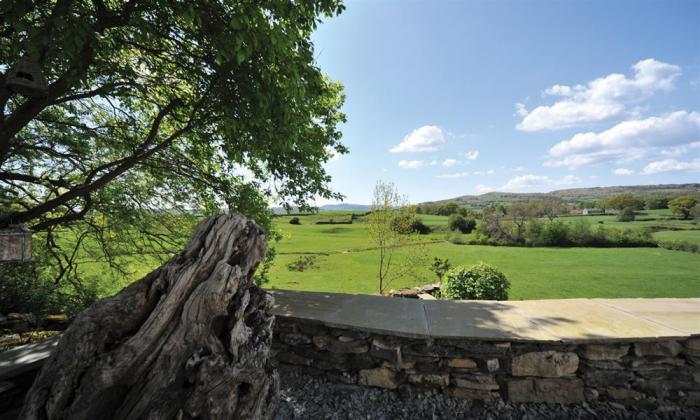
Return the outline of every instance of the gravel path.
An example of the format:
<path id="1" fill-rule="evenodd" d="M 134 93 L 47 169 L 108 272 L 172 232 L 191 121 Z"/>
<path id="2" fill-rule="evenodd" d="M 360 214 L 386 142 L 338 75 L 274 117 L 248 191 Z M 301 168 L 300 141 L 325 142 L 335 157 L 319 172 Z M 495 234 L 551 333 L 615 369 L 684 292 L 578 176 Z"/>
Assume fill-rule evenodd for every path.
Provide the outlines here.
<path id="1" fill-rule="evenodd" d="M 297 369 L 280 366 L 279 370 L 281 379 L 281 397 L 276 420 L 299 419 L 481 419 L 489 420 L 500 419 L 686 419 L 700 419 L 700 409 L 683 409 L 671 408 L 652 410 L 641 410 L 634 408 L 626 408 L 618 404 L 598 403 L 594 405 L 569 406 L 540 404 L 516 404 L 506 403 L 501 400 L 484 403 L 455 399 L 434 391 L 419 391 L 414 388 L 394 391 L 350 385 L 332 384 L 302 373 Z"/>

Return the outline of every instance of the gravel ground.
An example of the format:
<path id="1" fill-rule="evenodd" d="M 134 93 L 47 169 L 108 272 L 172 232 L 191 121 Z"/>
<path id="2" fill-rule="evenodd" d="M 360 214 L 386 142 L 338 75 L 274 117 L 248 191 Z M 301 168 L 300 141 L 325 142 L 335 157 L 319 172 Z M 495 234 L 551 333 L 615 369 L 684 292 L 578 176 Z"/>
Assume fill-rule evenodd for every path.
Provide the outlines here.
<path id="1" fill-rule="evenodd" d="M 568 406 L 540 404 L 511 404 L 500 400 L 483 403 L 451 398 L 436 391 L 420 391 L 413 388 L 394 391 L 350 385 L 332 384 L 302 373 L 296 368 L 280 367 L 281 386 L 280 399 L 276 420 L 297 419 L 474 419 L 630 419 L 700 419 L 700 409 L 685 409 L 669 408 L 653 410 L 630 409 L 615 403 L 598 403 L 591 405 Z"/>

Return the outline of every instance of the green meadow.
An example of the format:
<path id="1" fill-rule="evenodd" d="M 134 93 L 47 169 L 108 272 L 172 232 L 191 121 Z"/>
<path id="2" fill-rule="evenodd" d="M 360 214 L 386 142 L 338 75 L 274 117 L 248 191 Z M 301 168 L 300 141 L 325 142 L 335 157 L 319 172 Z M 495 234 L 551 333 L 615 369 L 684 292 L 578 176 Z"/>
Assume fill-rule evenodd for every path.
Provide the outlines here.
<path id="1" fill-rule="evenodd" d="M 396 288 L 432 283 L 437 279 L 427 266 L 433 257 L 448 258 L 453 265 L 478 263 L 482 261 L 497 267 L 507 275 L 512 284 L 510 299 L 541 299 L 595 297 L 700 297 L 700 254 L 656 248 L 538 248 L 459 245 L 446 241 L 447 229 L 418 237 L 424 244 L 428 258 L 425 266 L 415 277 L 398 279 L 389 287 Z M 377 293 L 378 253 L 367 234 L 367 226 L 357 219 L 351 224 L 316 224 L 316 222 L 331 219 L 350 218 L 350 213 L 328 212 L 309 216 L 299 216 L 302 225 L 290 225 L 288 216 L 276 217 L 276 226 L 284 238 L 276 244 L 278 255 L 271 272 L 270 288 L 353 293 Z M 652 228 L 666 240 L 700 241 L 700 228 L 691 221 L 676 220 L 666 211 L 653 211 L 634 222 L 617 222 L 614 216 L 580 216 L 563 218 L 572 221 L 579 217 L 586 217 L 594 223 L 602 221 L 605 226 L 624 228 Z M 313 265 L 301 272 L 288 269 L 287 265 L 301 256 L 315 256 Z M 447 216 L 420 216 L 424 223 L 434 227 L 446 226 Z M 396 258 L 399 263 L 407 254 L 399 249 Z"/>

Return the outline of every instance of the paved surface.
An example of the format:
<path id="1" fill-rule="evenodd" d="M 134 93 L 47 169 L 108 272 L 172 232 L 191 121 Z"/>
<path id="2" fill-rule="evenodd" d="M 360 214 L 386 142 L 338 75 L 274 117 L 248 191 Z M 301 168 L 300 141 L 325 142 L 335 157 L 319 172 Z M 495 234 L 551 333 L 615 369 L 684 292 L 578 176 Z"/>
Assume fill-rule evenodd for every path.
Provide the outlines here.
<path id="1" fill-rule="evenodd" d="M 579 299 L 512 301 L 436 301 L 344 294 L 271 290 L 277 302 L 273 311 L 278 316 L 317 320 L 330 326 L 355 328 L 380 333 L 390 332 L 409 337 L 452 338 L 460 337 L 487 340 L 588 342 L 655 340 L 659 338 L 682 338 L 700 334 L 700 299 Z"/>

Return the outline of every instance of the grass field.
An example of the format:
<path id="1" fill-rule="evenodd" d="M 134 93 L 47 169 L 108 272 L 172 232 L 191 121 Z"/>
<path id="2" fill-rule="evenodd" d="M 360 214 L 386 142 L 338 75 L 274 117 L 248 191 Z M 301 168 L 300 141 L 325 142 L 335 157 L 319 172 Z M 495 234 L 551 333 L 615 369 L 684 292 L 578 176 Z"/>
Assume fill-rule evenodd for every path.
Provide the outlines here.
<path id="1" fill-rule="evenodd" d="M 454 264 L 469 264 L 483 261 L 500 268 L 512 282 L 511 299 L 571 298 L 580 297 L 700 297 L 700 254 L 652 248 L 531 248 L 457 245 L 444 241 L 445 233 L 434 233 L 421 238 L 431 242 L 425 244 L 429 261 L 435 256 L 447 258 Z M 275 288 L 356 293 L 377 293 L 376 277 L 377 253 L 367 235 L 366 225 L 358 222 L 348 225 L 315 225 L 315 221 L 328 215 L 300 216 L 301 225 L 289 225 L 289 217 L 277 217 L 276 225 L 285 238 L 277 244 L 278 256 L 271 272 L 271 282 L 266 286 Z M 700 233 L 691 222 L 670 219 L 661 211 L 653 220 L 626 223 L 615 222 L 615 216 L 594 216 L 590 219 L 601 218 L 606 226 L 640 228 L 650 225 L 686 229 L 682 231 L 658 231 L 662 236 L 684 234 L 677 238 L 690 241 L 700 239 Z M 389 287 L 396 288 L 435 282 L 435 277 L 427 268 L 426 262 L 426 268 L 418 273 L 417 277 L 399 279 Z M 303 272 L 291 271 L 285 266 L 302 255 L 316 254 L 315 266 Z M 445 225 L 447 218 L 440 216 L 422 216 L 424 223 L 434 226 Z M 403 251 L 398 251 L 399 260 L 406 255 Z"/>

